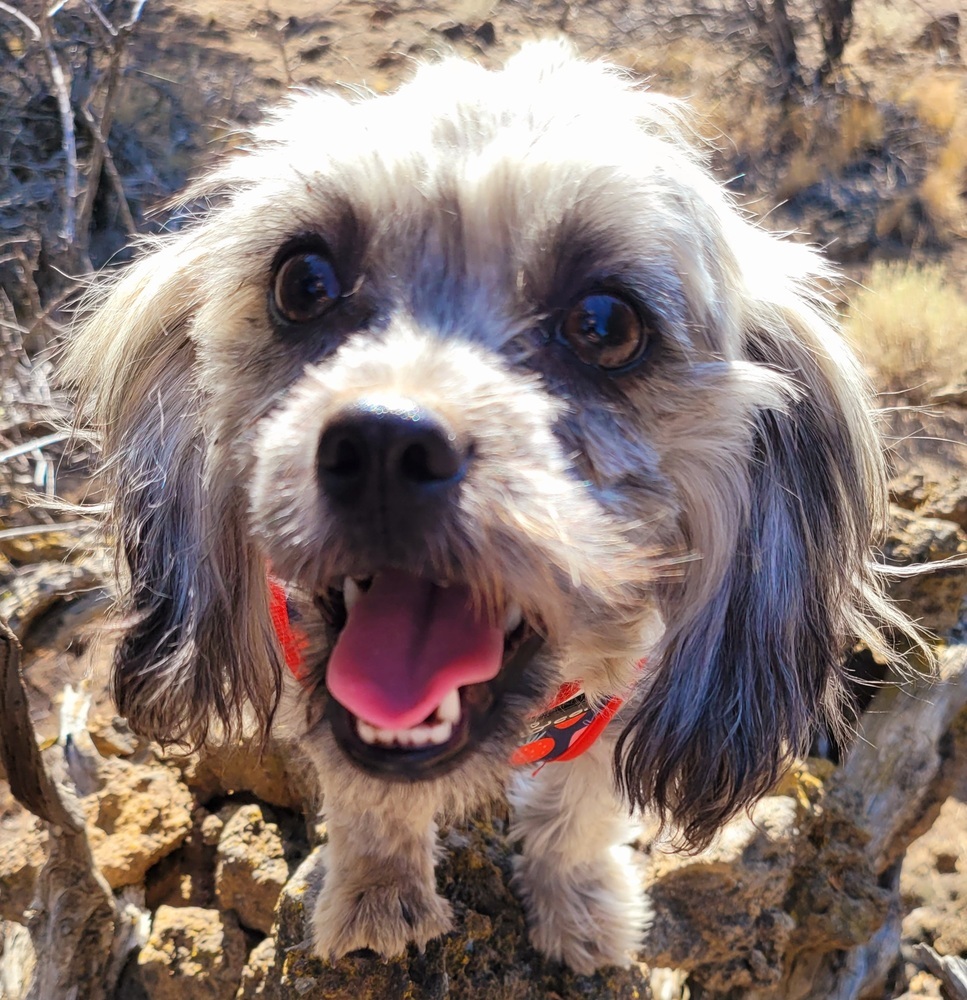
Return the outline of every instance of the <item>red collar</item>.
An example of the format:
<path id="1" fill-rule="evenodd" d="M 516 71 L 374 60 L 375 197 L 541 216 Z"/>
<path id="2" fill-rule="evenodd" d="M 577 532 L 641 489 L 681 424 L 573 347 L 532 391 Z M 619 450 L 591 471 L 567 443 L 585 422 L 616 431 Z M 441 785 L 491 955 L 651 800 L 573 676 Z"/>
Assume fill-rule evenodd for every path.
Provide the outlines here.
<path id="1" fill-rule="evenodd" d="M 591 747 L 622 705 L 623 699 L 617 696 L 611 697 L 599 710 L 590 707 L 579 682 L 563 683 L 546 709 L 530 720 L 528 737 L 510 756 L 511 765 L 537 765 L 537 769 L 549 762 L 567 762 L 579 756 Z M 287 666 L 295 678 L 301 682 L 303 673 L 303 651 L 306 645 L 305 638 L 291 624 L 285 590 L 278 582 L 270 578 L 270 615 Z"/>

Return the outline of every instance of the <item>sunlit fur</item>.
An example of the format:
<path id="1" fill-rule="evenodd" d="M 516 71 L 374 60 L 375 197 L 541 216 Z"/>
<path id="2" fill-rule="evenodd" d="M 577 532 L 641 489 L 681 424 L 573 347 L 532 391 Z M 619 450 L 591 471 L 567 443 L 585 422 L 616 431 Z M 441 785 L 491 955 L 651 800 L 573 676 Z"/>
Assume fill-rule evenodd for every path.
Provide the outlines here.
<path id="1" fill-rule="evenodd" d="M 584 759 L 515 777 L 512 795 L 524 851 L 516 876 L 537 947 L 580 971 L 628 959 L 643 920 L 631 869 L 611 849 L 625 837 L 628 808 L 650 808 L 695 846 L 766 790 L 819 727 L 842 730 L 845 652 L 857 639 L 890 656 L 882 631 L 906 626 L 882 597 L 867 556 L 881 517 L 883 476 L 866 385 L 816 289 L 824 268 L 813 252 L 756 229 L 739 213 L 694 152 L 681 107 L 635 87 L 625 74 L 546 43 L 527 47 L 496 74 L 459 60 L 426 67 L 393 96 L 298 96 L 186 196 L 198 216 L 105 284 L 71 345 L 65 370 L 78 391 L 81 418 L 101 435 L 127 585 L 113 679 L 118 704 L 137 730 L 164 740 L 234 737 L 250 716 L 262 732 L 272 724 L 285 673 L 267 611 L 267 569 L 286 582 L 310 641 L 302 743 L 319 772 L 330 826 L 326 882 L 314 923 L 317 952 L 332 957 L 366 945 L 388 955 L 447 930 L 451 913 L 434 886 L 435 820 L 484 802 L 509 780 L 508 754 L 521 739 L 525 715 L 544 704 L 563 680 L 580 678 L 593 699 L 623 693 L 627 704 L 602 743 Z M 462 487 L 410 568 L 430 577 L 465 579 L 482 607 L 495 611 L 515 599 L 548 640 L 529 668 L 527 693 L 509 698 L 498 730 L 446 777 L 402 786 L 365 774 L 343 757 L 323 716 L 329 635 L 308 598 L 351 569 L 355 557 L 316 483 L 316 450 L 326 424 L 346 403 L 373 394 L 407 398 L 440 414 L 476 450 Z M 269 308 L 269 270 L 281 245 L 304 232 L 322 235 L 353 278 L 348 307 L 359 319 L 296 336 L 279 328 Z M 639 367 L 614 377 L 585 366 L 554 337 L 555 318 L 589 288 L 620 289 L 645 305 L 658 344 Z"/>

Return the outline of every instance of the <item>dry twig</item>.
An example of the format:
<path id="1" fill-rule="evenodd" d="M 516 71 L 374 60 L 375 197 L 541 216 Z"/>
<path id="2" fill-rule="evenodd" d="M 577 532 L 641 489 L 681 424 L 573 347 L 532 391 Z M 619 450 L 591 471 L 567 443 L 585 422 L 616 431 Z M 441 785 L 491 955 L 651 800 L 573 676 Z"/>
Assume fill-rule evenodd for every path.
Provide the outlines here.
<path id="1" fill-rule="evenodd" d="M 59 744 L 46 753 L 57 758 L 58 781 L 49 773 L 38 746 L 20 670 L 20 648 L 17 639 L 4 622 L 0 621 L 0 758 L 6 770 L 12 793 L 21 804 L 48 823 L 50 854 L 39 876 L 36 907 L 28 925 L 36 954 L 41 956 L 27 1000 L 110 1000 L 114 995 L 120 968 L 112 945 L 122 930 L 117 904 L 92 856 L 83 816 L 69 780 Z"/>

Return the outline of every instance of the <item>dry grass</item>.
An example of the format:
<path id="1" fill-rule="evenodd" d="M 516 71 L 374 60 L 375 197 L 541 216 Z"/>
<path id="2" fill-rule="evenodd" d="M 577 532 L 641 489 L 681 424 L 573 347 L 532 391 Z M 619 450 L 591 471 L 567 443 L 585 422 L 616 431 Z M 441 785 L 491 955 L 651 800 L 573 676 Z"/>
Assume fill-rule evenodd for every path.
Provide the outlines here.
<path id="1" fill-rule="evenodd" d="M 782 200 L 793 197 L 825 176 L 835 176 L 855 160 L 883 142 L 885 127 L 883 113 L 876 103 L 861 96 L 845 94 L 830 102 L 821 102 L 793 109 L 782 124 L 793 147 L 785 170 L 778 184 L 777 194 Z"/>
<path id="2" fill-rule="evenodd" d="M 967 182 L 967 114 L 961 114 L 942 147 L 936 162 L 931 166 L 920 185 L 919 194 L 924 211 L 942 240 L 967 236 L 967 206 L 964 199 L 965 186 Z"/>
<path id="3" fill-rule="evenodd" d="M 919 186 L 918 195 L 924 212 L 940 239 L 944 241 L 967 234 L 967 215 L 962 195 L 967 174 L 967 113 L 964 108 L 967 90 L 963 73 L 948 70 L 930 72 L 909 86 L 900 99 L 912 106 L 918 118 L 937 138 L 940 144 L 938 153 Z"/>
<path id="4" fill-rule="evenodd" d="M 866 284 L 854 297 L 846 325 L 847 337 L 875 375 L 878 389 L 903 393 L 916 403 L 926 400 L 931 391 L 967 373 L 967 297 L 949 280 L 943 265 L 916 266 L 906 262 L 887 263 L 879 262 L 874 265 Z"/>
<path id="5" fill-rule="evenodd" d="M 912 105 L 918 118 L 922 123 L 942 136 L 947 135 L 953 128 L 959 117 L 964 101 L 964 78 L 962 73 L 935 71 L 924 76 L 912 83 L 903 93 L 901 98 L 904 102 Z"/>

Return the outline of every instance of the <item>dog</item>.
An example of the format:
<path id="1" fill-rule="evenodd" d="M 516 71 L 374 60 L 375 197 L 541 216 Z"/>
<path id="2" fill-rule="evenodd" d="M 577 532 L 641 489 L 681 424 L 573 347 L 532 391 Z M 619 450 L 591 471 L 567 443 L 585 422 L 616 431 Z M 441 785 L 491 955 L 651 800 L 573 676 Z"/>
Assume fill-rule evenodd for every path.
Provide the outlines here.
<path id="1" fill-rule="evenodd" d="M 581 973 L 627 960 L 640 944 L 645 914 L 635 873 L 620 851 L 635 813 L 648 809 L 693 849 L 769 789 L 820 728 L 843 733 L 847 651 L 857 641 L 894 660 L 889 632 L 910 630 L 886 600 L 868 553 L 884 510 L 884 477 L 867 384 L 821 295 L 827 269 L 815 252 L 754 227 L 710 174 L 681 105 L 640 88 L 625 73 L 547 41 L 528 45 L 496 72 L 453 58 L 423 67 L 392 95 L 299 95 L 253 134 L 251 142 L 187 191 L 193 221 L 156 242 L 100 291 L 65 358 L 82 419 L 100 434 L 113 502 L 113 530 L 127 578 L 112 683 L 118 705 L 136 731 L 165 742 L 236 738 L 247 725 L 268 733 L 284 690 L 294 686 L 304 719 L 298 741 L 318 773 L 328 824 L 324 883 L 313 919 L 315 951 L 328 960 L 365 947 L 390 957 L 449 931 L 453 914 L 434 883 L 437 820 L 476 808 L 507 787 L 521 850 L 514 876 L 535 948 Z"/>

